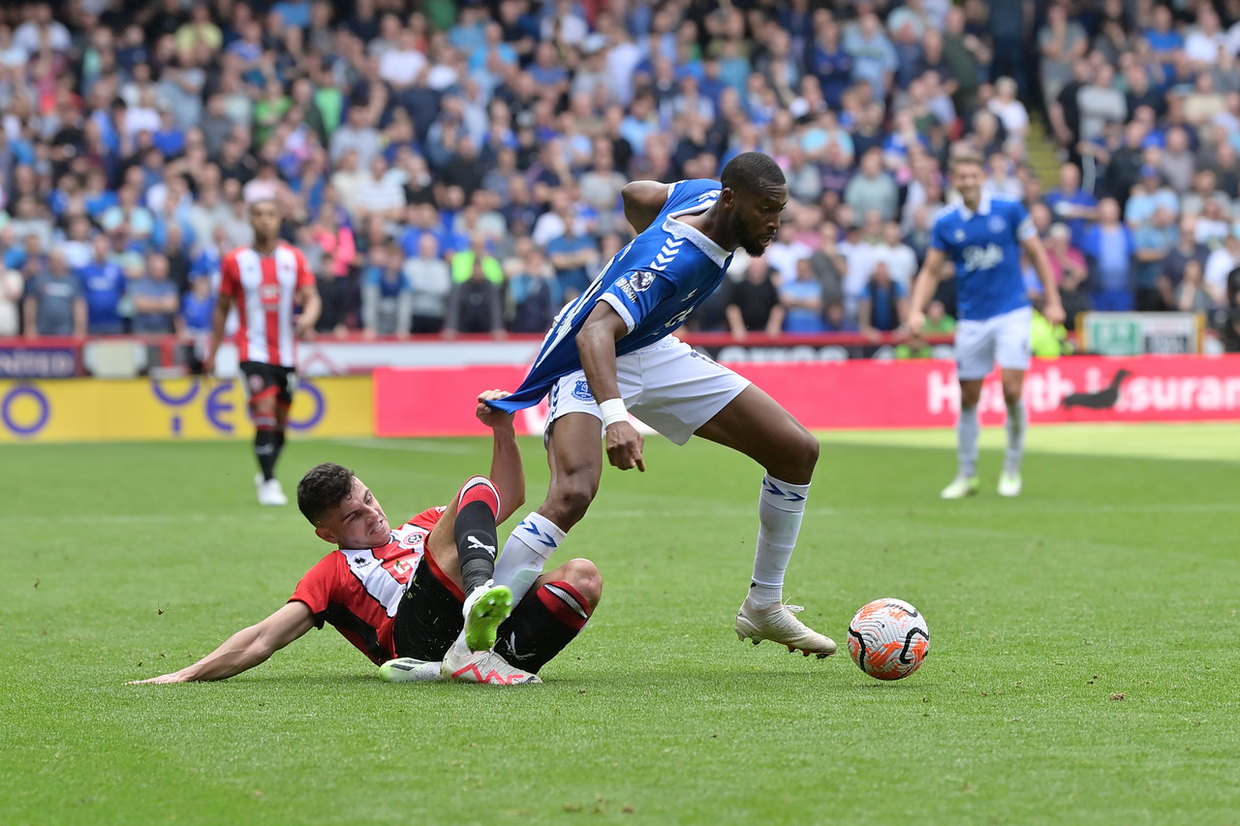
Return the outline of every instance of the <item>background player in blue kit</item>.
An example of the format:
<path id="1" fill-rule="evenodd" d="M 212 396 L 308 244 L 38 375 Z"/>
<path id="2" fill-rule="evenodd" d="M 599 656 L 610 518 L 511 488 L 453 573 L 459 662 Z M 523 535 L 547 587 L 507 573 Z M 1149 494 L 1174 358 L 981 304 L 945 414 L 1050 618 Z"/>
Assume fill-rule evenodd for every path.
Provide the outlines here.
<path id="1" fill-rule="evenodd" d="M 696 435 L 743 452 L 765 468 L 759 501 L 759 527 L 752 581 L 734 627 L 740 639 L 771 640 L 822 658 L 837 651 L 835 642 L 802 624 L 782 601 L 782 584 L 799 529 L 819 448 L 818 440 L 764 392 L 731 371 L 698 354 L 670 334 L 719 286 L 736 247 L 759 257 L 775 237 L 789 193 L 783 174 L 773 160 L 759 152 L 742 153 L 725 165 L 720 181 L 632 182 L 622 189 L 626 217 L 640 235 L 612 258 L 595 281 L 557 317 L 525 381 L 510 397 L 489 403 L 508 412 L 533 405 L 550 392 L 550 411 L 545 438 L 551 475 L 547 499 L 511 533 L 498 559 L 494 582 L 511 586 L 515 604 L 596 495 L 603 467 L 599 445 L 601 420 L 608 461 L 619 469 L 644 468 L 643 438 L 628 421 L 628 411 L 679 445 Z"/>
<path id="2" fill-rule="evenodd" d="M 1020 270 L 1021 247 L 1029 255 L 1047 298 L 1044 315 L 1053 324 L 1061 323 L 1065 316 L 1054 277 L 1036 229 L 1023 206 L 1014 200 L 982 194 L 984 171 L 981 157 L 965 153 L 952 159 L 951 176 L 960 201 L 945 208 L 936 219 L 927 256 L 913 287 L 908 325 L 911 334 L 920 334 L 925 320 L 923 309 L 937 289 L 944 259 L 949 257 L 955 265 L 959 319 L 955 334 L 955 350 L 962 405 L 957 425 L 959 466 L 956 478 L 940 493 L 944 499 L 957 499 L 977 492 L 980 483 L 976 473 L 979 427 L 977 407 L 984 379 L 998 361 L 1007 409 L 1007 449 L 998 487 L 1001 496 L 1017 496 L 1021 490 L 1020 470 L 1027 419 L 1022 399 L 1023 379 L 1030 360 L 1030 337 L 1032 312 Z"/>

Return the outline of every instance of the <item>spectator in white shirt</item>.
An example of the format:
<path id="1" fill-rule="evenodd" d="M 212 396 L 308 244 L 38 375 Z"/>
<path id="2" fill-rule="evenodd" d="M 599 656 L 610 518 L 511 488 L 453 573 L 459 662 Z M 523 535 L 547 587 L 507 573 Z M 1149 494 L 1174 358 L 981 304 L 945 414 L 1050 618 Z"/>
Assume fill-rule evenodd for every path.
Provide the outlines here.
<path id="1" fill-rule="evenodd" d="M 1023 143 L 1029 128 L 1029 118 L 1025 106 L 1017 98 L 1017 84 L 1011 77 L 1000 77 L 995 84 L 995 95 L 987 104 L 988 109 L 999 118 L 1009 138 L 1017 138 Z"/>
<path id="2" fill-rule="evenodd" d="M 916 252 L 908 245 L 903 242 L 899 224 L 893 221 L 885 224 L 883 228 L 883 244 L 878 248 L 877 259 L 885 263 L 890 279 L 901 286 L 907 294 L 918 268 Z"/>
<path id="3" fill-rule="evenodd" d="M 795 238 L 794 222 L 786 220 L 781 225 L 775 240 L 768 248 L 765 255 L 766 263 L 777 272 L 784 283 L 790 283 L 797 279 L 797 262 L 812 257 L 814 250 Z"/>
<path id="4" fill-rule="evenodd" d="M 1220 49 L 1228 56 L 1232 55 L 1228 43 L 1228 37 L 1221 30 L 1218 16 L 1209 3 L 1199 3 L 1197 9 L 1198 28 L 1188 35 L 1184 44 L 1184 52 L 1188 59 L 1200 69 L 1209 69 L 1220 62 Z"/>
<path id="5" fill-rule="evenodd" d="M 378 76 L 392 86 L 397 92 L 414 85 L 428 68 L 429 63 L 425 55 L 417 49 L 417 36 L 411 29 L 405 28 L 400 30 L 397 47 L 386 50 L 379 59 Z"/>

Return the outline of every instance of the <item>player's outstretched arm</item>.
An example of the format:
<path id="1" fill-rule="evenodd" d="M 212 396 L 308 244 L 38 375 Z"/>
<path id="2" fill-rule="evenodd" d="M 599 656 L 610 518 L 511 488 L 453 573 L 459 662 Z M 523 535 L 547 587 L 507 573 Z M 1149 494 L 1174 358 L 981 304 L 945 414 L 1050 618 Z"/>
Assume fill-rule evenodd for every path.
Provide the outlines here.
<path id="1" fill-rule="evenodd" d="M 909 332 L 914 335 L 920 334 L 925 322 L 924 309 L 936 291 L 941 278 L 941 271 L 945 256 L 942 250 L 931 247 L 927 250 L 926 258 L 921 269 L 914 282 L 908 306 L 907 325 Z"/>
<path id="2" fill-rule="evenodd" d="M 606 449 L 610 463 L 622 471 L 635 467 L 644 473 L 645 467 L 641 452 L 645 440 L 628 421 L 618 386 L 616 359 L 616 342 L 628 332 L 626 321 L 607 303 L 599 300 L 575 338 L 580 359 L 591 391 L 602 412 L 606 431 Z"/>
<path id="3" fill-rule="evenodd" d="M 1054 326 L 1065 322 L 1066 316 L 1053 272 L 1045 248 L 1036 234 L 1020 241 L 1030 259 L 1041 282 L 1046 300 L 1043 312 L 1044 317 Z"/>
<path id="4" fill-rule="evenodd" d="M 521 456 L 516 437 L 512 414 L 490 406 L 486 402 L 501 399 L 512 394 L 501 390 L 490 390 L 479 395 L 476 416 L 493 431 L 493 454 L 490 473 L 490 478 L 500 495 L 500 508 L 496 518 L 496 524 L 501 524 L 523 505 L 525 500 L 525 481 Z"/>
<path id="5" fill-rule="evenodd" d="M 261 622 L 235 633 L 213 652 L 192 665 L 176 672 L 145 680 L 133 681 L 129 684 L 157 684 L 222 680 L 240 673 L 264 662 L 274 653 L 303 635 L 313 627 L 313 614 L 305 603 L 294 601 L 288 603 Z"/>
<path id="6" fill-rule="evenodd" d="M 622 188 L 625 216 L 635 231 L 640 234 L 652 224 L 667 201 L 670 185 L 654 181 L 634 181 L 627 184 Z"/>

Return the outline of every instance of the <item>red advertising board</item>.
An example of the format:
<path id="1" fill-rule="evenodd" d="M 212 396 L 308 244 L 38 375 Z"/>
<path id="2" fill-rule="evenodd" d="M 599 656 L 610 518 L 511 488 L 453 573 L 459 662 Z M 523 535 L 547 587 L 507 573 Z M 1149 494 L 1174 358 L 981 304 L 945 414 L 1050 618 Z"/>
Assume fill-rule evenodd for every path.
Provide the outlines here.
<path id="1" fill-rule="evenodd" d="M 1214 357 L 1188 356 L 1076 357 L 1034 362 L 1025 380 L 1025 402 L 1033 423 L 1088 421 L 1183 421 L 1240 418 L 1240 355 Z M 810 429 L 948 427 L 955 421 L 959 398 L 954 362 L 937 360 L 888 361 L 854 360 L 839 362 L 730 364 L 777 400 Z M 380 369 L 374 372 L 374 405 L 377 436 L 435 436 L 480 434 L 483 428 L 472 415 L 477 393 L 490 388 L 515 388 L 524 376 L 525 367 L 492 367 Z M 1006 414 L 997 372 L 986 379 L 980 404 L 983 423 L 1000 423 Z M 519 432 L 540 433 L 546 414 L 545 403 L 518 416 Z"/>

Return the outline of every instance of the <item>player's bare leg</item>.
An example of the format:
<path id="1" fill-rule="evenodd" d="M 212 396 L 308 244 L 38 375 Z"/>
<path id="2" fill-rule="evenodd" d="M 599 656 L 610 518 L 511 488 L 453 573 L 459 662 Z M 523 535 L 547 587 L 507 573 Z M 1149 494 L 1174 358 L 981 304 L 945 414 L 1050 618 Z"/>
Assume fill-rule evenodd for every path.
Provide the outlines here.
<path id="1" fill-rule="evenodd" d="M 961 398 L 961 408 L 957 423 L 958 455 L 958 471 L 951 483 L 941 491 L 940 496 L 945 499 L 959 499 L 977 493 L 980 485 L 976 470 L 980 424 L 977 409 L 984 380 L 961 380 L 960 382 Z"/>
<path id="2" fill-rule="evenodd" d="M 810 482 L 821 449 L 818 440 L 765 392 L 751 384 L 695 433 L 700 437 L 727 446 L 752 458 L 766 470 L 759 499 L 759 525 L 750 590 L 736 617 L 735 629 L 740 639 L 771 640 L 793 649 L 823 657 L 836 653 L 835 641 L 808 628 L 793 615 L 802 608 L 783 604 L 783 580 L 799 532 Z"/>
<path id="3" fill-rule="evenodd" d="M 495 583 L 509 585 L 514 604 L 519 603 L 542 570 L 543 566 L 566 536 L 567 531 L 583 518 L 598 489 L 603 467 L 600 419 L 587 413 L 570 413 L 554 420 L 547 446 L 550 481 L 547 496 L 543 503 L 514 529 L 506 542 L 495 566 Z"/>
<path id="4" fill-rule="evenodd" d="M 1000 476 L 998 492 L 1001 496 L 1014 497 L 1020 495 L 1022 484 L 1020 472 L 1024 449 L 1025 433 L 1027 429 L 1027 415 L 1022 396 L 1025 371 L 1021 369 L 1004 368 L 1000 371 L 1007 412 L 1006 424 L 1007 444 L 1003 469 Z"/>
<path id="5" fill-rule="evenodd" d="M 255 426 L 254 451 L 260 470 L 255 479 L 258 500 L 261 505 L 287 505 L 287 498 L 274 474 L 274 467 L 278 452 L 276 435 L 279 427 L 277 412 L 276 388 L 270 387 L 262 393 L 252 398 L 250 402 L 251 415 Z"/>

